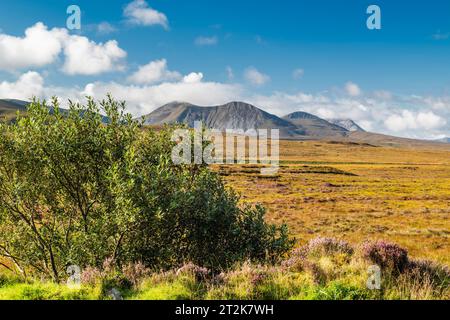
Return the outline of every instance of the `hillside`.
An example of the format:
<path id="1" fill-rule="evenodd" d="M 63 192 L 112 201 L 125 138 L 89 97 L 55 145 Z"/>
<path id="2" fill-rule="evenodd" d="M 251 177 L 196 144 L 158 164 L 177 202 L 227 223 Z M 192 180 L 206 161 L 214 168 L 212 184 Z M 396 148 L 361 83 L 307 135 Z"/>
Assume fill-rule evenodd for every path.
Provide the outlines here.
<path id="1" fill-rule="evenodd" d="M 4 120 L 9 121 L 14 120 L 18 111 L 21 112 L 25 112 L 28 104 L 27 102 L 19 100 L 7 99 L 0 99 L 0 120 Z"/>
<path id="2" fill-rule="evenodd" d="M 303 112 L 295 112 L 281 118 L 266 112 L 252 105 L 242 102 L 233 102 L 218 106 L 205 107 L 183 102 L 172 102 L 161 107 L 144 117 L 145 125 L 159 126 L 163 124 L 184 123 L 193 128 L 195 121 L 203 121 L 208 127 L 221 130 L 228 129 L 234 130 L 269 129 L 280 129 L 280 139 L 293 140 L 323 140 L 349 143 L 354 142 L 385 146 L 424 147 L 433 147 L 444 148 L 450 144 L 448 138 L 435 141 L 411 139 L 397 137 L 374 133 L 366 132 L 353 121 L 349 119 L 345 120 L 332 120 L 328 121 L 309 113 Z M 14 99 L 0 99 L 0 119 L 8 121 L 14 121 L 17 112 L 26 112 L 28 102 Z M 107 123 L 108 119 L 104 117 L 103 121 Z M 64 109 L 60 110 L 64 113 L 68 111 Z"/>
<path id="3" fill-rule="evenodd" d="M 173 102 L 163 106 L 148 115 L 144 116 L 145 124 L 152 125 L 158 125 L 166 123 L 185 123 L 193 128 L 195 121 L 202 121 L 207 127 L 222 130 L 228 129 L 235 130 L 268 129 L 280 129 L 280 137 L 285 138 L 305 138 L 306 134 L 306 129 L 301 126 L 297 126 L 290 122 L 268 113 L 249 104 L 241 102 L 233 102 L 219 106 L 204 107 L 182 102 Z"/>
<path id="4" fill-rule="evenodd" d="M 336 125 L 346 129 L 353 132 L 354 131 L 365 132 L 365 130 L 359 126 L 356 122 L 350 119 L 332 119 L 327 121 L 329 122 Z"/>
<path id="5" fill-rule="evenodd" d="M 348 130 L 338 125 L 333 124 L 329 122 L 314 115 L 304 112 L 296 112 L 289 114 L 282 118 L 300 127 L 304 128 L 306 135 L 311 136 L 327 136 L 331 137 L 336 136 L 347 136 Z"/>

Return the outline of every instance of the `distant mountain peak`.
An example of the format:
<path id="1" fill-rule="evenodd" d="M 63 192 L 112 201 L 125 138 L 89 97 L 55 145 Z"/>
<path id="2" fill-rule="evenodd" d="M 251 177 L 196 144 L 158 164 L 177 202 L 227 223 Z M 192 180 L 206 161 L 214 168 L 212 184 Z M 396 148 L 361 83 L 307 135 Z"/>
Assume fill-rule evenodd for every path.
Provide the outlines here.
<path id="1" fill-rule="evenodd" d="M 306 112 L 300 111 L 296 111 L 298 112 L 294 112 L 284 117 L 286 118 L 293 119 L 291 120 L 298 119 L 320 119 L 320 118 L 312 114 Z"/>
<path id="2" fill-rule="evenodd" d="M 346 129 L 351 132 L 365 132 L 365 130 L 359 126 L 356 122 L 350 119 L 328 119 L 329 122 L 339 126 Z"/>
<path id="3" fill-rule="evenodd" d="M 225 104 L 216 106 L 199 106 L 184 102 L 172 102 L 157 109 L 144 117 L 144 123 L 150 125 L 159 125 L 165 123 L 184 123 L 193 128 L 195 121 L 202 121 L 207 127 L 222 130 L 228 129 L 233 130 L 274 129 L 280 129 L 280 138 L 295 139 L 302 139 L 312 137 L 342 137 L 347 135 L 347 130 L 337 125 L 331 123 L 314 115 L 304 112 L 295 112 L 282 118 L 276 116 L 260 109 L 255 106 L 245 102 L 239 101 L 232 101 Z"/>
<path id="4" fill-rule="evenodd" d="M 174 102 L 165 105 L 157 109 L 144 117 L 144 123 L 150 125 L 158 125 L 166 123 L 184 123 L 193 128 L 196 121 L 202 121 L 207 127 L 222 130 L 228 129 L 233 130 L 241 130 L 245 131 L 257 129 L 279 129 L 281 138 L 298 138 L 304 136 L 304 131 L 290 122 L 268 113 L 248 103 L 240 101 L 232 101 L 223 105 L 213 106 L 200 106 L 187 103 Z"/>
<path id="5" fill-rule="evenodd" d="M 319 137 L 325 137 L 346 136 L 348 130 L 342 127 L 329 122 L 319 117 L 309 113 L 301 111 L 297 111 L 287 115 L 282 118 L 289 121 L 295 125 L 305 128 L 305 132 L 308 136 Z"/>

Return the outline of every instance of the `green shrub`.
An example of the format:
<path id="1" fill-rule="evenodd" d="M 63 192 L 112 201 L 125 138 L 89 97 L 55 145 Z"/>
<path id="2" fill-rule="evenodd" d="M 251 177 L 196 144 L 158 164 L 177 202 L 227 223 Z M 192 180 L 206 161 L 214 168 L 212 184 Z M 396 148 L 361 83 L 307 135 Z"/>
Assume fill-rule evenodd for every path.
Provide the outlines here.
<path id="1" fill-rule="evenodd" d="M 204 165 L 174 165 L 170 157 L 175 143 L 171 139 L 174 128 L 169 127 L 159 130 L 144 129 L 124 111 L 125 105 L 109 97 L 98 105 L 90 98 L 86 106 L 70 103 L 70 111 L 60 113 L 58 102 L 53 100 L 51 109 L 44 102 L 32 101 L 26 116 L 19 116 L 15 123 L 0 125 L 0 257 L 10 260 L 19 272 L 44 275 L 58 282 L 67 278 L 66 269 L 70 265 L 99 268 L 108 257 L 117 267 L 140 262 L 153 269 L 178 267 L 187 261 L 215 270 L 231 267 L 235 262 L 249 259 L 255 261 L 275 261 L 291 248 L 286 227 L 276 227 L 265 223 L 263 207 L 239 206 L 239 196 L 225 187 L 219 176 Z"/>

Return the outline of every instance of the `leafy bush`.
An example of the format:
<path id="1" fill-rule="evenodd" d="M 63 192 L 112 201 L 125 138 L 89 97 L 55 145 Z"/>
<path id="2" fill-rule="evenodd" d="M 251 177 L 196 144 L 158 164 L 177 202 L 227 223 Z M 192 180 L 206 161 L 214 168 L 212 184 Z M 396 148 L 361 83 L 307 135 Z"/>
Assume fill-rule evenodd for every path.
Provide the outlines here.
<path id="1" fill-rule="evenodd" d="M 6 258 L 24 275 L 29 273 L 45 275 L 59 281 L 65 278 L 67 265 L 102 269 L 103 262 L 108 258 L 114 268 L 140 262 L 148 268 L 156 269 L 177 267 L 188 261 L 215 270 L 231 267 L 235 262 L 249 259 L 255 261 L 276 261 L 292 247 L 286 226 L 278 227 L 266 224 L 264 220 L 265 210 L 261 207 L 239 206 L 239 196 L 225 187 L 219 176 L 204 165 L 173 165 L 171 155 L 175 143 L 171 139 L 174 128 L 166 127 L 161 130 L 144 129 L 124 111 L 125 105 L 109 97 L 98 104 L 89 98 L 86 106 L 70 102 L 70 110 L 62 113 L 55 98 L 50 109 L 45 103 L 34 100 L 25 115 L 12 124 L 0 124 L 0 256 Z"/>

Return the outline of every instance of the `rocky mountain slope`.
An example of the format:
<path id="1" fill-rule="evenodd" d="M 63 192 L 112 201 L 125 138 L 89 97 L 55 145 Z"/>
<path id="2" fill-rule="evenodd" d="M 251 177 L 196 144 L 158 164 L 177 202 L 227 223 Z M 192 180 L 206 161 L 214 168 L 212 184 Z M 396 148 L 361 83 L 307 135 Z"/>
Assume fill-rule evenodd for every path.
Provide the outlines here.
<path id="1" fill-rule="evenodd" d="M 158 125 L 166 123 L 185 123 L 192 128 L 195 121 L 202 121 L 207 127 L 222 130 L 226 129 L 247 131 L 254 129 L 279 129 L 281 138 L 299 138 L 307 136 L 307 129 L 296 125 L 244 102 L 231 102 L 225 105 L 217 106 L 204 107 L 182 102 L 173 102 L 163 106 L 148 115 L 144 116 L 145 124 L 152 125 Z"/>
<path id="2" fill-rule="evenodd" d="M 332 120 L 328 120 L 328 122 L 339 126 L 348 130 L 348 131 L 355 132 L 364 132 L 366 131 L 357 124 L 357 123 L 350 119 L 330 119 Z"/>

